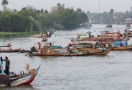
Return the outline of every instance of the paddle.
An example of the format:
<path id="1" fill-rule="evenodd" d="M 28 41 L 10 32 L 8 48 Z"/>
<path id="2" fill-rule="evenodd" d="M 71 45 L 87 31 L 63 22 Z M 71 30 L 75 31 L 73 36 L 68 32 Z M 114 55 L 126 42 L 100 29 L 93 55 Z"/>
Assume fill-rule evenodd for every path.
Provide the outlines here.
<path id="1" fill-rule="evenodd" d="M 24 55 L 26 56 L 30 54 L 28 53 L 26 54 Z"/>

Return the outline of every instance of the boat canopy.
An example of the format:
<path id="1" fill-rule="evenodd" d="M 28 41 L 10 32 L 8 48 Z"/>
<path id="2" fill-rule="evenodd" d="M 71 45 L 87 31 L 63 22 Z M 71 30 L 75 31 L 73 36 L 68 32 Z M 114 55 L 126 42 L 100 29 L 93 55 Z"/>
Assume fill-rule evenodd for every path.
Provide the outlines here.
<path id="1" fill-rule="evenodd" d="M 83 33 L 79 34 L 80 38 L 83 38 L 90 37 L 90 36 L 92 32 L 86 32 L 88 33 Z"/>
<path id="2" fill-rule="evenodd" d="M 77 42 L 73 42 L 73 44 L 95 44 L 99 41 L 75 41 Z"/>
<path id="3" fill-rule="evenodd" d="M 127 46 L 127 41 L 116 41 L 112 44 L 114 44 L 114 46 L 118 46 L 122 45 L 123 46 Z"/>

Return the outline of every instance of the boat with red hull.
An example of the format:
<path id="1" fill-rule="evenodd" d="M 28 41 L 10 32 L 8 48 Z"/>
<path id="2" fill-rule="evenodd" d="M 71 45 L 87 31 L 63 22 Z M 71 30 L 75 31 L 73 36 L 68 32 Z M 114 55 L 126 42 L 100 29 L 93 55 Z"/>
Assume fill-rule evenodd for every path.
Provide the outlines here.
<path id="1" fill-rule="evenodd" d="M 33 69 L 29 70 L 29 73 L 28 74 L 24 74 L 20 75 L 13 77 L 15 76 L 11 76 L 4 74 L 0 74 L 0 78 L 1 76 L 0 80 L 4 82 L 0 82 L 0 87 L 8 87 L 17 86 L 30 85 L 34 80 L 37 74 L 40 67 L 40 65 L 37 69 Z"/>

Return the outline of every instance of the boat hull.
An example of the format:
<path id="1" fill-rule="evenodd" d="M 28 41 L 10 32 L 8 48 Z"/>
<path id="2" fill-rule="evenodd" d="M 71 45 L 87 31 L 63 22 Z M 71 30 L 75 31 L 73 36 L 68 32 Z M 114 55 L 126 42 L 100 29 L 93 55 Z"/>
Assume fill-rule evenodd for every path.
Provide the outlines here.
<path id="1" fill-rule="evenodd" d="M 35 78 L 37 74 L 37 73 L 33 75 L 29 75 L 25 77 L 19 79 L 12 82 L 11 81 L 11 86 L 17 86 L 30 85 L 33 81 Z"/>
<path id="2" fill-rule="evenodd" d="M 36 69 L 29 70 L 29 74 L 23 74 L 23 75 L 15 76 L 15 77 L 10 77 L 10 80 L 8 80 L 8 78 L 9 76 L 8 75 L 4 75 L 4 77 L 6 77 L 6 79 L 4 79 L 6 81 L 8 80 L 10 83 L 9 84 L 6 83 L 6 84 L 0 85 L 0 87 L 24 86 L 23 85 L 30 85 L 33 81 L 34 80 L 38 72 L 38 70 L 39 70 L 40 66 Z M 2 80 L 1 78 L 0 80 Z M 7 80 L 6 79 L 7 79 Z"/>
<path id="3" fill-rule="evenodd" d="M 10 50 L 0 50 L 0 53 L 4 53 L 3 52 L 5 53 L 8 52 L 6 53 L 11 52 L 19 52 L 21 50 L 19 49 L 14 49 Z"/>
<path id="4" fill-rule="evenodd" d="M 120 51 L 127 51 L 132 50 L 132 46 L 127 46 L 129 47 L 115 47 L 111 49 L 113 50 L 117 51 L 115 50 Z"/>
<path id="5" fill-rule="evenodd" d="M 80 51 L 88 51 L 89 53 L 89 55 L 106 55 L 112 50 L 107 49 L 109 50 L 103 50 L 103 51 L 91 48 L 79 48 Z"/>
<path id="6" fill-rule="evenodd" d="M 70 54 L 66 53 L 60 54 L 62 53 L 58 54 L 39 54 L 37 53 L 33 54 L 29 54 L 29 56 L 82 56 L 89 55 L 89 52 L 85 51 L 86 52 L 73 53 Z"/>

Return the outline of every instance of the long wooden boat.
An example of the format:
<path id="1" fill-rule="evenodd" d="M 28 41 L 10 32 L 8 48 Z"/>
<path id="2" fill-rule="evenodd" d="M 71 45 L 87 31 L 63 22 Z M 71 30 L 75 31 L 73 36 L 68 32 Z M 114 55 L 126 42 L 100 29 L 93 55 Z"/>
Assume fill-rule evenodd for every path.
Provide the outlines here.
<path id="1" fill-rule="evenodd" d="M 20 48 L 18 49 L 10 49 L 4 50 L 0 50 L 0 53 L 5 53 L 8 52 L 6 53 L 11 52 L 20 52 Z"/>
<path id="2" fill-rule="evenodd" d="M 120 47 L 113 47 L 112 50 L 123 51 L 128 50 L 132 50 L 132 46 L 122 46 Z"/>
<path id="3" fill-rule="evenodd" d="M 62 53 L 57 53 L 53 51 L 50 51 L 54 53 L 29 53 L 29 56 L 82 56 L 89 55 L 89 52 L 85 51 L 81 51 L 74 53 L 67 53 L 69 52 L 64 53 L 60 52 Z M 50 48 L 50 50 L 51 50 L 51 49 Z M 55 49 L 54 48 L 54 50 L 55 50 Z"/>
<path id="4" fill-rule="evenodd" d="M 9 45 L 0 45 L 0 47 L 11 47 L 12 45 L 7 46 Z"/>
<path id="5" fill-rule="evenodd" d="M 65 48 L 55 48 L 53 44 L 55 43 L 53 42 L 45 42 L 43 47 L 36 53 L 29 53 L 29 56 L 81 56 L 88 55 L 88 52 L 86 51 L 72 51 L 71 49 Z"/>
<path id="6" fill-rule="evenodd" d="M 0 78 L 1 82 L 0 83 L 0 87 L 8 87 L 17 86 L 30 85 L 32 83 L 36 76 L 39 70 L 40 66 L 36 69 L 32 69 L 28 71 L 30 72 L 27 74 L 27 73 L 20 75 L 15 76 L 11 76 L 4 74 L 0 74 Z"/>

